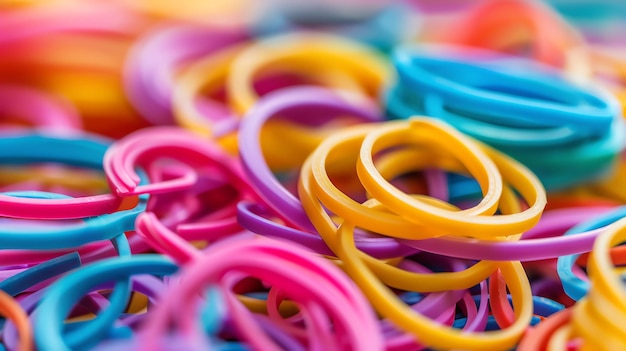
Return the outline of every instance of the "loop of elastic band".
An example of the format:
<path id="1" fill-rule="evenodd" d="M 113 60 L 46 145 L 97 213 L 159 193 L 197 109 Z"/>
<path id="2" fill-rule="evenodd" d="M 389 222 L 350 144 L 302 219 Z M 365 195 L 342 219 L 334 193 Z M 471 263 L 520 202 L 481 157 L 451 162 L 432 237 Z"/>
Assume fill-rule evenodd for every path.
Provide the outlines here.
<path id="1" fill-rule="evenodd" d="M 92 288 L 106 281 L 127 281 L 127 277 L 138 274 L 170 275 L 177 270 L 177 266 L 161 256 L 148 254 L 138 256 L 113 258 L 100 261 L 84 267 L 62 278 L 51 286 L 36 311 L 38 317 L 34 322 L 34 327 L 37 332 L 35 336 L 37 347 L 41 350 L 71 350 L 72 348 L 67 344 L 62 335 L 63 321 L 69 313 L 73 304 Z M 114 310 L 113 303 L 106 311 Z M 116 317 L 121 311 L 115 309 Z M 98 340 L 89 341 L 95 344 Z"/>
<path id="2" fill-rule="evenodd" d="M 389 208 L 411 220 L 431 227 L 444 228 L 451 233 L 471 235 L 476 232 L 486 235 L 502 236 L 522 233 L 536 224 L 546 203 L 545 193 L 538 179 L 522 166 L 491 149 L 487 149 L 484 145 L 477 145 L 473 150 L 469 148 L 471 141 L 449 127 L 434 120 L 424 119 L 414 119 L 406 123 L 389 124 L 371 132 L 364 138 L 360 150 L 357 170 L 360 180 L 368 192 Z M 452 212 L 433 207 L 410 197 L 388 183 L 377 170 L 372 157 L 380 151 L 398 144 L 397 140 L 402 140 L 404 145 L 419 145 L 428 142 L 431 137 L 445 149 L 467 164 L 468 172 L 478 174 L 477 181 L 491 188 L 483 189 L 485 196 L 479 205 L 470 210 Z M 500 167 L 499 171 L 504 173 L 507 180 L 513 184 L 529 204 L 529 209 L 518 214 L 491 216 L 482 216 L 493 214 L 497 201 L 500 196 L 494 176 L 488 179 L 487 174 L 476 172 L 491 159 L 499 160 L 498 165 L 511 164 L 508 168 Z M 481 147 L 487 153 L 480 158 L 473 158 L 472 155 L 481 155 Z M 493 164 L 493 172 L 499 176 L 498 168 Z M 469 151 L 462 150 L 465 146 Z"/>

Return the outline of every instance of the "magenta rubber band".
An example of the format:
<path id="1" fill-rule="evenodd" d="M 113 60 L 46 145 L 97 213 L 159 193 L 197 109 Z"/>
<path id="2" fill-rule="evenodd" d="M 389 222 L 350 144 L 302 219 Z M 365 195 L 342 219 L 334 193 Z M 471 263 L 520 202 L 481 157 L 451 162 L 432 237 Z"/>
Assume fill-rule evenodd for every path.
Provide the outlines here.
<path id="1" fill-rule="evenodd" d="M 2 21 L 0 21 L 0 46 L 22 42 L 28 39 L 52 33 L 67 32 L 79 32 L 95 34 L 99 33 L 119 35 L 129 35 L 135 32 L 143 25 L 145 20 L 135 13 L 126 11 L 119 5 L 103 3 L 92 3 L 85 5 L 77 3 L 70 6 L 41 6 L 37 8 L 23 9 L 2 14 Z"/>
<path id="2" fill-rule="evenodd" d="M 70 132 L 82 129 L 82 122 L 78 113 L 69 102 L 64 101 L 58 98 L 30 88 L 13 85 L 0 85 L 0 109 L 3 114 L 19 117 L 24 121 L 29 123 L 46 131 Z"/>
<path id="3" fill-rule="evenodd" d="M 232 283 L 244 275 L 250 274 L 273 285 L 279 286 L 292 298 L 302 299 L 303 306 L 315 306 L 308 303 L 315 303 L 332 313 L 336 333 L 344 333 L 355 349 L 380 349 L 383 342 L 377 330 L 377 324 L 373 312 L 355 285 L 332 264 L 311 254 L 311 252 L 294 244 L 263 238 L 244 237 L 229 239 L 215 244 L 208 249 L 203 256 L 187 265 L 180 273 L 180 284 L 172 287 L 170 293 L 178 298 L 164 298 L 164 302 L 156 308 L 162 311 L 171 311 L 171 316 L 182 329 L 194 333 L 194 318 L 183 317 L 181 311 L 195 311 L 197 300 L 193 297 L 207 285 L 223 281 Z M 225 297 L 230 315 L 242 337 L 254 347 L 269 350 L 275 349 L 275 345 L 254 322 L 249 311 L 242 306 L 233 295 L 227 293 Z M 144 330 L 143 336 L 147 347 L 156 346 L 151 338 L 160 334 L 165 321 L 161 319 L 152 319 Z M 233 272 L 240 272 L 233 276 Z"/>
<path id="4" fill-rule="evenodd" d="M 197 182 L 198 176 L 194 173 L 188 173 L 179 178 L 143 185 L 139 185 L 140 179 L 136 172 L 135 167 L 152 163 L 156 160 L 168 157 L 176 161 L 184 163 L 197 170 L 208 168 L 218 169 L 222 174 L 226 174 L 236 187 L 240 188 L 243 193 L 250 193 L 248 185 L 242 176 L 236 161 L 219 148 L 196 135 L 176 127 L 152 127 L 135 132 L 117 142 L 108 149 L 104 158 L 104 167 L 107 178 L 112 188 L 120 196 L 125 196 L 143 194 L 158 194 L 189 189 Z"/>

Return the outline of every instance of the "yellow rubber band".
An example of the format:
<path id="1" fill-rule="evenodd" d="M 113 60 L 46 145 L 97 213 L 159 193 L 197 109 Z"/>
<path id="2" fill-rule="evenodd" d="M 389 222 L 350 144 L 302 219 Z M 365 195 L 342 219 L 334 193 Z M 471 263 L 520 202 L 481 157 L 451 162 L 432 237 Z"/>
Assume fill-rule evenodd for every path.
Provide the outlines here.
<path id="1" fill-rule="evenodd" d="M 357 170 L 360 179 L 366 190 L 395 212 L 412 221 L 427 226 L 445 229 L 448 234 L 457 234 L 478 233 L 482 236 L 499 236 L 519 234 L 531 228 L 538 222 L 547 201 L 544 189 L 537 177 L 520 164 L 486 146 L 471 146 L 471 140 L 447 125 L 432 119 L 419 118 L 407 122 L 401 121 L 388 124 L 368 134 L 361 146 Z M 429 205 L 412 198 L 390 184 L 377 170 L 372 155 L 393 146 L 412 145 L 420 146 L 432 139 L 461 161 L 477 180 L 483 190 L 484 197 L 480 204 L 470 210 L 460 211 L 449 211 Z M 501 168 L 503 175 L 512 182 L 530 206 L 528 210 L 515 214 L 488 216 L 494 213 L 501 193 L 501 180 L 492 174 L 491 158 L 517 166 Z M 490 156 L 483 154 L 480 149 Z"/>
<path id="2" fill-rule="evenodd" d="M 291 68 L 297 68 L 311 76 L 326 76 L 326 79 L 332 79 L 329 83 L 332 88 L 345 89 L 348 81 L 344 79 L 336 80 L 338 76 L 323 73 L 331 68 L 335 72 L 344 73 L 358 82 L 358 87 L 370 97 L 377 98 L 382 86 L 392 78 L 392 71 L 390 66 L 378 53 L 362 45 L 347 39 L 319 33 L 298 33 L 275 37 L 255 44 L 239 55 L 233 64 L 232 74 L 228 77 L 227 90 L 233 107 L 238 113 L 243 114 L 255 103 L 258 98 L 252 84 L 256 75 L 264 70 L 287 65 Z M 350 84 L 349 88 L 354 89 L 354 85 Z"/>
<path id="3" fill-rule="evenodd" d="M 498 264 L 504 278 L 507 282 L 512 297 L 516 320 L 511 327 L 498 331 L 479 333 L 468 333 L 461 330 L 449 328 L 436 323 L 421 315 L 408 307 L 368 269 L 364 262 L 359 259 L 353 236 L 354 225 L 345 221 L 339 228 L 337 249 L 336 253 L 343 263 L 343 267 L 362 290 L 379 313 L 393 322 L 397 326 L 406 332 L 415 335 L 418 341 L 426 346 L 447 349 L 482 350 L 488 349 L 497 350 L 505 350 L 515 345 L 521 337 L 532 317 L 532 295 L 529 282 L 523 268 L 519 262 L 503 262 Z"/>
<path id="4" fill-rule="evenodd" d="M 359 253 L 360 257 L 385 284 L 408 291 L 429 292 L 465 289 L 472 287 L 485 279 L 498 268 L 496 262 L 481 261 L 461 272 L 452 272 L 429 274 L 414 273 L 398 269 L 363 253 Z M 298 186 L 298 194 L 305 210 L 311 221 L 331 250 L 335 251 L 338 247 L 337 226 L 322 206 L 314 192 L 312 181 L 311 157 L 303 165 Z M 385 211 L 371 209 L 373 214 L 385 215 Z"/>

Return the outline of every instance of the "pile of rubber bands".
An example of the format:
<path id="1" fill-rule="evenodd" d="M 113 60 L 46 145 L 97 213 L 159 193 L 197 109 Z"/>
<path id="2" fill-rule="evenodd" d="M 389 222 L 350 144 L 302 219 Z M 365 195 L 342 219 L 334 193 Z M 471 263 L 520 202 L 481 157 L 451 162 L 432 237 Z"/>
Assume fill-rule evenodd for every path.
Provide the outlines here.
<path id="1" fill-rule="evenodd" d="M 626 40 L 626 4 L 619 1 L 436 0 L 241 0 L 172 2 L 167 0 L 53 1 L 6 0 L 0 8 L 0 351 L 125 350 L 388 350 L 626 350 L 626 177 Z"/>

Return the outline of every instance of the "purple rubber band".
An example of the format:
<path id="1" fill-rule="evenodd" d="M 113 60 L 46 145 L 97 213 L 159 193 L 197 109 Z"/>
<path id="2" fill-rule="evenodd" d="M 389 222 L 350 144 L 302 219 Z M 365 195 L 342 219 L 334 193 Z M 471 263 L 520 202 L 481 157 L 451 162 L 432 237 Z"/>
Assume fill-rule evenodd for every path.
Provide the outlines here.
<path id="1" fill-rule="evenodd" d="M 373 110 L 366 110 L 350 104 L 331 91 L 317 87 L 297 87 L 282 89 L 264 96 L 244 117 L 240 127 L 239 136 L 239 151 L 244 170 L 250 182 L 271 207 L 286 219 L 300 228 L 310 231 L 315 231 L 296 196 L 285 189 L 276 178 L 265 161 L 261 148 L 260 140 L 260 132 L 263 126 L 270 118 L 294 108 L 307 109 L 309 114 L 318 109 L 328 112 L 315 115 L 317 119 L 313 123 L 320 123 L 327 122 L 338 115 L 355 117 L 362 122 L 369 122 L 380 121 L 381 117 Z"/>
<path id="2" fill-rule="evenodd" d="M 590 251 L 597 236 L 604 228 L 594 230 L 574 235 L 539 238 L 534 237 L 541 236 L 545 233 L 563 232 L 575 225 L 610 211 L 613 207 L 587 207 L 583 208 L 568 208 L 552 210 L 545 213 L 537 226 L 524 234 L 519 241 L 489 241 L 457 237 L 445 237 L 415 241 L 411 240 L 399 240 L 402 244 L 424 251 L 442 255 L 475 260 L 512 261 L 532 261 L 556 258 L 565 255 L 579 254 Z"/>
<path id="3" fill-rule="evenodd" d="M 125 80 L 126 90 L 133 104 L 144 118 L 155 124 L 162 125 L 171 125 L 175 123 L 172 111 L 172 100 L 175 76 L 178 70 L 186 63 L 243 40 L 246 37 L 242 31 L 228 30 L 186 25 L 179 25 L 160 28 L 150 33 L 136 44 L 128 59 L 125 69 Z"/>
<path id="4" fill-rule="evenodd" d="M 320 254 L 334 256 L 334 254 L 323 241 L 319 234 L 307 232 L 286 226 L 265 217 L 268 213 L 268 210 L 263 208 L 259 205 L 248 202 L 240 202 L 238 205 L 238 212 L 237 217 L 240 225 L 245 228 L 255 233 L 265 236 L 279 238 L 296 242 Z M 357 247 L 362 251 L 373 257 L 380 259 L 409 256 L 416 253 L 418 250 L 400 243 L 396 239 L 385 237 L 367 237 L 355 231 L 355 242 Z"/>

